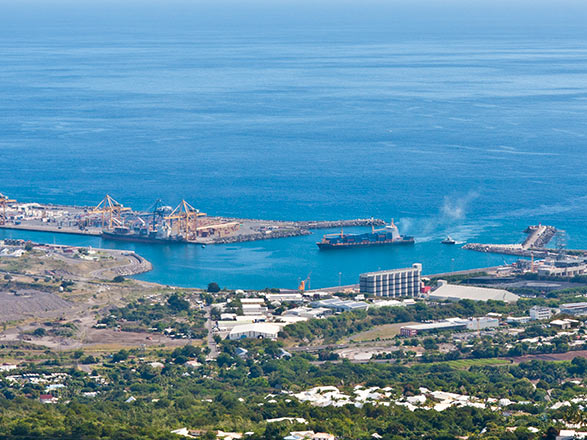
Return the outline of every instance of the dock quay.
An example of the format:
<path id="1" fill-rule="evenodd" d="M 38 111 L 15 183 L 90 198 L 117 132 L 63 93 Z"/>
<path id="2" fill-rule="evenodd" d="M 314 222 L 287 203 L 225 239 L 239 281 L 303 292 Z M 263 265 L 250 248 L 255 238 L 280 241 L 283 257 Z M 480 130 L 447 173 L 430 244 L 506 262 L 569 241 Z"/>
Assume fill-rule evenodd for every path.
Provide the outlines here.
<path id="1" fill-rule="evenodd" d="M 553 226 L 541 225 L 527 227 L 524 232 L 528 234 L 525 240 L 520 244 L 493 244 L 469 243 L 463 246 L 464 249 L 487 253 L 493 253 L 526 257 L 532 257 L 543 258 L 552 255 L 558 254 L 560 250 L 545 248 L 557 233 L 557 229 Z M 565 250 L 565 252 L 580 255 L 587 254 L 585 250 Z"/>
<path id="2" fill-rule="evenodd" d="M 361 226 L 378 226 L 386 224 L 383 220 L 371 218 L 327 221 L 294 221 L 247 219 L 207 215 L 183 200 L 174 208 L 158 200 L 148 210 L 138 211 L 123 205 L 108 195 L 95 206 L 74 206 L 33 203 L 22 203 L 0 194 L 0 228 L 4 229 L 95 236 L 99 236 L 105 239 L 114 240 L 168 244 L 175 243 L 188 243 L 201 245 L 234 243 L 309 235 L 313 229 L 338 228 Z"/>
<path id="3" fill-rule="evenodd" d="M 333 228 L 348 227 L 371 226 L 383 226 L 386 224 L 384 220 L 371 218 L 369 219 L 339 220 L 335 221 L 301 221 L 295 222 L 296 226 L 308 229 L 324 229 Z"/>

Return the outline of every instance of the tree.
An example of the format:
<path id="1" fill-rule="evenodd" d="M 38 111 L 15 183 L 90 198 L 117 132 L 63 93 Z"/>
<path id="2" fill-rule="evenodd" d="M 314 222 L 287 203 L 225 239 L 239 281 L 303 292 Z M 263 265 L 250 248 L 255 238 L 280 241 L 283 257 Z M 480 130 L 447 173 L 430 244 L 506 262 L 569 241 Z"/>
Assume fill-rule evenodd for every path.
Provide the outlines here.
<path id="1" fill-rule="evenodd" d="M 216 293 L 220 291 L 221 290 L 218 284 L 214 282 L 212 282 L 208 284 L 207 291 L 211 293 Z"/>
<path id="2" fill-rule="evenodd" d="M 120 283 L 125 281 L 125 280 L 124 276 L 120 275 L 118 275 L 114 277 L 112 281 L 116 283 Z"/>
<path id="3" fill-rule="evenodd" d="M 179 312 L 189 310 L 190 307 L 189 302 L 180 297 L 179 294 L 175 293 L 169 297 L 167 301 L 168 304 L 171 309 L 177 312 Z"/>
<path id="4" fill-rule="evenodd" d="M 114 354 L 112 360 L 113 358 L 113 362 L 119 362 L 127 359 L 129 355 L 127 351 L 125 350 L 120 350 L 120 351 Z"/>
<path id="5" fill-rule="evenodd" d="M 46 331 L 44 328 L 38 327 L 40 328 L 36 328 L 33 332 L 33 335 L 38 337 L 42 337 L 46 335 Z"/>

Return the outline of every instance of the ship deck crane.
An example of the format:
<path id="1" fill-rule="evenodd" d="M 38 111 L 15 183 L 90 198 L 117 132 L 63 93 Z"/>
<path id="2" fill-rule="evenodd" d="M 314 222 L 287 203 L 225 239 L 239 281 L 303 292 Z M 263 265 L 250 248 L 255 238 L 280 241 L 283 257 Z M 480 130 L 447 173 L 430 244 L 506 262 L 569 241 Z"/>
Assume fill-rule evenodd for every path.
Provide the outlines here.
<path id="1" fill-rule="evenodd" d="M 4 194 L 0 193 L 0 225 L 5 225 L 7 220 L 6 212 L 6 208 L 8 204 L 17 202 L 13 199 L 10 199 L 6 196 Z"/>
<path id="2" fill-rule="evenodd" d="M 125 207 L 120 203 L 107 194 L 104 198 L 96 207 L 92 209 L 91 214 L 101 214 L 101 218 L 102 228 L 104 228 L 107 220 L 108 222 L 108 229 L 112 229 L 113 222 L 120 226 L 123 223 L 120 217 L 123 212 L 131 211 L 131 207 Z"/>

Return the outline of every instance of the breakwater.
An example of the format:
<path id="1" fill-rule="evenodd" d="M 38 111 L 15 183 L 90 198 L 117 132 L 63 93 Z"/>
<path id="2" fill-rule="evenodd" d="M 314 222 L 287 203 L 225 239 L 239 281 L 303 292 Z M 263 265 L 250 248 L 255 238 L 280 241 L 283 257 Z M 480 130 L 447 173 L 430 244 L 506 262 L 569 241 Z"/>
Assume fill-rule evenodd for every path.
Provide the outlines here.
<path id="1" fill-rule="evenodd" d="M 464 249 L 487 253 L 493 253 L 518 256 L 529 257 L 533 256 L 540 258 L 545 257 L 548 255 L 557 253 L 557 249 L 547 249 L 546 247 L 556 234 L 557 230 L 554 226 L 541 225 L 529 226 L 523 231 L 529 235 L 521 244 L 493 244 L 469 243 L 463 246 Z"/>

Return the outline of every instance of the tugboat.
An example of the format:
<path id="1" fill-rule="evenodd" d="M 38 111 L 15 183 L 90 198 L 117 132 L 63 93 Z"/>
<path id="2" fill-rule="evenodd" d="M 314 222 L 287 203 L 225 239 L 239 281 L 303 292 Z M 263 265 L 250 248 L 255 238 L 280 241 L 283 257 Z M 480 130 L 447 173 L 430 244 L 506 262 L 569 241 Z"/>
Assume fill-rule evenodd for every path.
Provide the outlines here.
<path id="1" fill-rule="evenodd" d="M 456 241 L 449 236 L 447 236 L 443 241 L 442 239 L 441 243 L 447 245 L 452 245 L 456 244 Z"/>
<path id="2" fill-rule="evenodd" d="M 392 218 L 392 223 L 381 229 L 376 230 L 372 227 L 371 233 L 355 234 L 346 234 L 342 231 L 337 234 L 328 234 L 324 235 L 322 241 L 316 243 L 320 250 L 354 247 L 374 246 L 381 245 L 412 244 L 415 242 L 414 237 L 400 235 L 399 231 Z"/>

